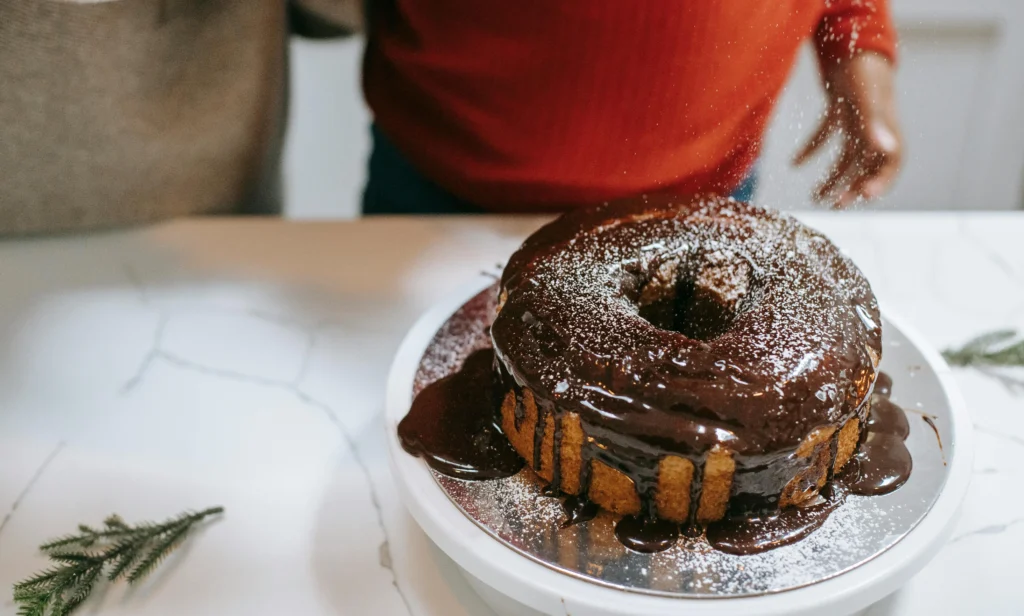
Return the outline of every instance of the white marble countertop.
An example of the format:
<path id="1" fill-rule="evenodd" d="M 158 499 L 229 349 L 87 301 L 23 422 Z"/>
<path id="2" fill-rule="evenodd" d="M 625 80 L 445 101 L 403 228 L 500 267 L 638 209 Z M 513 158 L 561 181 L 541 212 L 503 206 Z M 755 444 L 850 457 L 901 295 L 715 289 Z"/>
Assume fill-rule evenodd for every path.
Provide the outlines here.
<path id="1" fill-rule="evenodd" d="M 480 217 L 325 223 L 213 219 L 183 221 L 141 230 L 78 237 L 0 241 L 0 614 L 14 614 L 9 587 L 45 565 L 36 545 L 117 511 L 127 520 L 161 519 L 188 508 L 224 505 L 227 513 L 196 536 L 148 581 L 127 592 L 121 583 L 94 597 L 83 613 L 150 615 L 211 614 L 438 614 L 488 614 L 447 561 L 424 536 L 398 502 L 386 463 L 380 418 L 386 369 L 402 335 L 420 313 L 482 269 L 494 269 L 540 221 Z M 816 214 L 801 216 L 845 248 L 868 275 L 885 309 L 902 314 L 938 348 L 961 343 L 977 333 L 1005 326 L 1024 330 L 1024 214 Z M 975 474 L 958 530 L 934 561 L 898 593 L 872 608 L 871 614 L 1024 613 L 1024 495 L 1024 391 L 974 371 L 956 372 L 978 430 Z"/>

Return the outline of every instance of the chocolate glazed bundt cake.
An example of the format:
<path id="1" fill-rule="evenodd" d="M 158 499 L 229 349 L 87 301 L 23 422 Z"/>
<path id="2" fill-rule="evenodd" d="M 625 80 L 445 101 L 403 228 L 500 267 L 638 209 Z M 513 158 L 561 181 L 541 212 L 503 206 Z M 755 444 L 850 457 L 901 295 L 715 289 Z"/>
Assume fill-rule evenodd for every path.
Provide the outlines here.
<path id="1" fill-rule="evenodd" d="M 502 389 L 501 425 L 515 449 L 554 490 L 582 495 L 617 514 L 657 517 L 681 523 L 710 522 L 728 514 L 808 504 L 852 456 L 861 435 L 881 353 L 881 323 L 876 299 L 863 275 L 827 238 L 787 216 L 727 199 L 708 198 L 679 202 L 670 198 L 648 198 L 569 213 L 538 231 L 513 255 L 502 276 L 497 313 L 491 332 Z"/>

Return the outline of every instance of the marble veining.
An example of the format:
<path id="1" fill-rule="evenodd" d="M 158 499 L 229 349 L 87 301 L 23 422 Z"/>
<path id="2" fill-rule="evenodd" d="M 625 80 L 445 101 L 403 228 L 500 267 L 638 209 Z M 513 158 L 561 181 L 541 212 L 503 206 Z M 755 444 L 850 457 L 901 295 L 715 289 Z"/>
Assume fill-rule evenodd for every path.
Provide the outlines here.
<path id="1" fill-rule="evenodd" d="M 1024 437 L 1009 433 L 1003 432 L 997 429 L 975 424 L 974 427 L 975 431 L 986 434 L 994 438 L 1005 440 L 1019 446 L 1024 447 Z"/>
<path id="2" fill-rule="evenodd" d="M 10 504 L 9 508 L 0 521 L 0 534 L 2 534 L 9 521 L 33 487 L 38 482 L 40 478 L 55 458 L 65 446 L 65 442 L 62 441 L 57 444 L 49 455 L 45 458 L 17 496 Z"/>
<path id="3" fill-rule="evenodd" d="M 962 218 L 959 222 L 958 228 L 963 237 L 971 243 L 988 258 L 990 262 L 1002 271 L 1019 285 L 1024 288 L 1024 275 L 1017 271 L 1014 266 L 988 243 L 981 238 L 977 237 L 968 224 L 966 218 Z"/>
<path id="4" fill-rule="evenodd" d="M 368 467 L 355 438 L 329 405 L 313 397 L 301 387 L 320 331 L 332 326 L 332 322 L 321 322 L 307 328 L 291 320 L 254 309 L 244 311 L 248 315 L 299 329 L 306 337 L 306 345 L 297 371 L 293 379 L 287 381 L 268 378 L 207 366 L 169 352 L 162 348 L 164 333 L 174 315 L 173 311 L 160 309 L 158 322 L 153 335 L 153 346 L 144 356 L 136 372 L 122 387 L 121 394 L 127 394 L 140 385 L 154 362 L 163 361 L 183 370 L 191 371 L 215 378 L 222 378 L 285 391 L 293 395 L 305 405 L 323 415 L 336 429 L 347 445 L 365 479 L 371 503 L 375 512 L 377 525 L 385 538 L 379 548 L 379 566 L 391 572 L 392 583 L 410 615 L 413 611 L 393 569 L 387 530 L 381 510 L 378 494 Z M 143 304 L 150 305 L 150 295 L 144 281 L 132 267 L 126 265 L 125 270 L 129 283 L 135 287 Z"/>
<path id="5" fill-rule="evenodd" d="M 1024 517 L 1019 517 L 1002 523 L 990 525 L 957 535 L 950 539 L 949 544 L 953 544 L 970 537 L 980 535 L 996 535 L 1004 533 L 1008 529 L 1024 522 Z"/>

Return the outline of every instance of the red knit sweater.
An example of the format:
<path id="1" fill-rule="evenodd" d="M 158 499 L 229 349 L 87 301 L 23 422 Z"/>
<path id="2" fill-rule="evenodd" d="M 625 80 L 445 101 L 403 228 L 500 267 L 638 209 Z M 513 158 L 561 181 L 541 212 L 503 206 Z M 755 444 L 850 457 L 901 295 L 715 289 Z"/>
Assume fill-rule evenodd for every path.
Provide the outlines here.
<path id="1" fill-rule="evenodd" d="M 757 156 L 764 128 L 803 41 L 813 36 L 822 62 L 833 62 L 864 49 L 895 56 L 895 40 L 887 0 L 385 0 L 374 5 L 364 73 L 365 94 L 381 129 L 424 175 L 456 195 L 493 210 L 539 210 L 571 204 L 596 202 L 648 192 L 727 192 L 739 182 Z"/>

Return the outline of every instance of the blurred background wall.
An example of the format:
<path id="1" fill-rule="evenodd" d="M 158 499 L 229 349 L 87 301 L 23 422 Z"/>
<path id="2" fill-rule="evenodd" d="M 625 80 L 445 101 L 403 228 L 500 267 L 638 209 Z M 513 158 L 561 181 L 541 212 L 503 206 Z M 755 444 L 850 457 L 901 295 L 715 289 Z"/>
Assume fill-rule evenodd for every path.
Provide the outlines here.
<path id="1" fill-rule="evenodd" d="M 903 172 L 894 190 L 874 207 L 890 209 L 1024 209 L 1024 0 L 891 0 L 901 41 L 898 83 L 899 104 L 905 137 L 906 158 Z M 293 218 L 341 218 L 357 216 L 369 145 L 368 132 L 369 114 L 363 103 L 359 82 L 363 39 L 323 42 L 295 40 L 292 45 L 292 92 L 289 135 L 286 149 L 287 215 Z M 788 164 L 794 152 L 815 127 L 824 104 L 812 51 L 806 48 L 778 108 L 764 147 L 757 202 L 788 209 L 812 207 L 809 195 L 815 182 L 823 175 L 830 159 L 823 156 L 799 171 Z"/>

